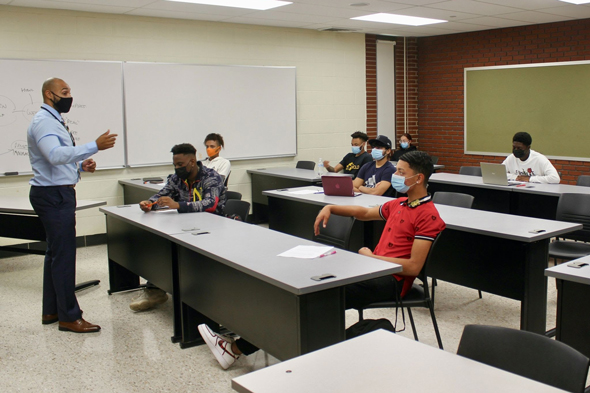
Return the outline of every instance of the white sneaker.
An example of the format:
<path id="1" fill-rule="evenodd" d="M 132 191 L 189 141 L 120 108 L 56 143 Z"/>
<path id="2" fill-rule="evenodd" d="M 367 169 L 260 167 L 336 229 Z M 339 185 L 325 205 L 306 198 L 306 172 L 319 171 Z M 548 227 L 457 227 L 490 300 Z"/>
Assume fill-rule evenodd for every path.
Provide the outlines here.
<path id="1" fill-rule="evenodd" d="M 129 306 L 131 310 L 138 312 L 141 311 L 145 311 L 165 302 L 168 300 L 168 296 L 165 291 L 158 288 L 144 288 L 141 294 L 132 301 Z"/>
<path id="2" fill-rule="evenodd" d="M 220 335 L 214 332 L 205 324 L 202 324 L 198 326 L 199 333 L 224 370 L 229 368 L 240 356 L 232 352 L 231 346 L 232 342 L 226 339 Z"/>

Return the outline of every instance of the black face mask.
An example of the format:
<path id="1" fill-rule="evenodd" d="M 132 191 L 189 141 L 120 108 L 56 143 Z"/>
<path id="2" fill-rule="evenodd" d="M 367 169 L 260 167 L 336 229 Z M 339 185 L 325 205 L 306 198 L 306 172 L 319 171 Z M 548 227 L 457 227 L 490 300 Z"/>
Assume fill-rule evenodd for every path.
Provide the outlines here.
<path id="1" fill-rule="evenodd" d="M 55 109 L 60 113 L 67 113 L 69 112 L 73 102 L 73 97 L 62 97 L 52 92 L 53 95 L 60 98 L 60 100 L 56 102 L 53 102 L 54 106 Z"/>
<path id="2" fill-rule="evenodd" d="M 175 168 L 175 173 L 179 178 L 183 180 L 187 180 L 190 175 L 190 173 L 192 172 L 187 169 L 188 165 L 188 163 L 186 166 L 182 167 Z"/>
<path id="3" fill-rule="evenodd" d="M 521 158 L 525 156 L 526 154 L 525 150 L 517 149 L 513 149 L 513 155 L 517 158 Z"/>

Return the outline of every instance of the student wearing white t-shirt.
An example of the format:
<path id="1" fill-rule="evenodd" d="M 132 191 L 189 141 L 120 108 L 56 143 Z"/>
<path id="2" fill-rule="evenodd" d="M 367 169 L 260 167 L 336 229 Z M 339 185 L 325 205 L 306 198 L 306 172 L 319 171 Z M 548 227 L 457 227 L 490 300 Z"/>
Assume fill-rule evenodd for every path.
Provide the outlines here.
<path id="1" fill-rule="evenodd" d="M 207 167 L 215 170 L 225 181 L 231 171 L 231 166 L 230 161 L 224 158 L 220 157 L 219 153 L 224 146 L 224 141 L 221 135 L 216 133 L 212 133 L 207 135 L 204 142 L 208 157 L 202 160 L 202 164 Z"/>
<path id="2" fill-rule="evenodd" d="M 503 163 L 506 167 L 509 180 L 513 180 L 536 183 L 554 183 L 556 184 L 560 182 L 560 176 L 555 168 L 545 156 L 531 149 L 532 139 L 531 135 L 526 132 L 517 132 L 513 138 L 513 153 L 505 159 Z"/>

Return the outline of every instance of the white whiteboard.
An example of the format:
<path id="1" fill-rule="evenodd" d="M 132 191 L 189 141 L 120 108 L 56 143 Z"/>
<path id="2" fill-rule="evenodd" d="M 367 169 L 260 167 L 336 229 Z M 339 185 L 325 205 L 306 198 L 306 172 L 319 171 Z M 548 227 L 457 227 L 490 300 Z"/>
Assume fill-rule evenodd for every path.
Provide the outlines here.
<path id="1" fill-rule="evenodd" d="M 292 67 L 268 67 L 222 66 L 149 63 L 124 63 L 126 133 L 129 165 L 169 164 L 172 160 L 170 150 L 173 145 L 181 143 L 192 143 L 200 155 L 205 153 L 203 143 L 206 135 L 213 132 L 221 134 L 225 141 L 225 148 L 220 154 L 227 159 L 244 159 L 264 157 L 291 156 L 296 155 L 296 69 Z"/>
<path id="2" fill-rule="evenodd" d="M 63 116 L 78 144 L 84 144 L 94 140 L 108 129 L 113 133 L 119 134 L 118 142 L 114 148 L 99 152 L 94 158 L 97 162 L 97 168 L 114 167 L 123 167 L 125 163 L 125 152 L 123 129 L 122 62 L 63 61 L 45 60 L 0 60 L 0 176 L 7 172 L 32 173 L 28 155 L 27 130 L 33 117 L 38 111 L 43 101 L 41 90 L 43 82 L 50 77 L 62 78 L 71 88 L 71 93 L 74 98 L 72 109 Z"/>

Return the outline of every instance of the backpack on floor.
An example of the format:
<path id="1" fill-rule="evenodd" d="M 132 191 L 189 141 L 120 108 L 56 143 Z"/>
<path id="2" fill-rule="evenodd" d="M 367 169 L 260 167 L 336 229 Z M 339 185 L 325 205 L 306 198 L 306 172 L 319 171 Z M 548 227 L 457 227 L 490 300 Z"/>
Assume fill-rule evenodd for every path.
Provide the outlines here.
<path id="1" fill-rule="evenodd" d="M 349 327 L 346 331 L 346 340 L 357 337 L 375 330 L 382 329 L 390 331 L 395 333 L 395 329 L 391 322 L 387 319 L 382 318 L 376 320 L 372 319 L 368 319 L 360 321 Z"/>

